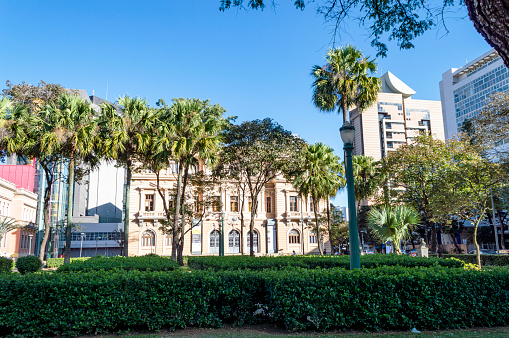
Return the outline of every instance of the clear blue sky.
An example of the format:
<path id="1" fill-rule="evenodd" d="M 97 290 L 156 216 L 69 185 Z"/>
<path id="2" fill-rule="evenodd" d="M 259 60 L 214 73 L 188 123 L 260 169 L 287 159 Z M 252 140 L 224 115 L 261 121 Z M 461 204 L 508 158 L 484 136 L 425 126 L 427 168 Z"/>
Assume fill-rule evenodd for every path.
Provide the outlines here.
<path id="1" fill-rule="evenodd" d="M 311 102 L 311 67 L 316 64 L 323 65 L 325 54 L 331 45 L 330 27 L 325 25 L 311 5 L 304 11 L 294 9 L 290 0 L 278 0 L 280 4 L 276 10 L 254 11 L 231 10 L 223 13 L 218 10 L 219 0 L 117 1 L 16 1 L 0 0 L 1 19 L 0 88 L 5 88 L 4 81 L 35 83 L 41 80 L 87 91 L 101 97 L 112 101 L 124 94 L 145 97 L 153 104 L 160 98 L 170 101 L 173 97 L 193 97 L 210 100 L 225 107 L 228 115 L 238 116 L 238 122 L 267 117 L 272 118 L 310 143 L 321 142 L 328 144 L 342 157 L 342 144 L 339 136 L 340 116 L 319 113 Z M 395 44 L 389 44 L 388 58 L 378 59 L 380 74 L 389 70 L 416 91 L 414 98 L 440 100 L 439 85 L 441 74 L 450 68 L 458 67 L 488 51 L 490 47 L 475 30 L 468 19 L 453 19 L 467 15 L 465 8 L 457 7 L 457 12 L 446 22 L 450 31 L 445 37 L 443 29 L 429 32 L 415 41 L 416 49 L 401 52 Z M 352 20 L 345 27 L 335 44 L 353 44 L 372 57 L 377 53 L 370 45 L 369 32 Z M 346 193 L 336 197 L 336 204 L 346 205 Z"/>

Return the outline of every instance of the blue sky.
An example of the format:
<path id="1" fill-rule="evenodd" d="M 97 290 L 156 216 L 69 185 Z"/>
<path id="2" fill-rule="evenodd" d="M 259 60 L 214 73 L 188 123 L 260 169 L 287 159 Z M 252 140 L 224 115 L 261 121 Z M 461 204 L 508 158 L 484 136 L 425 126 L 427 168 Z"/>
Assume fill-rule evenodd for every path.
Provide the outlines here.
<path id="1" fill-rule="evenodd" d="M 228 115 L 238 116 L 238 122 L 260 118 L 270 117 L 311 143 L 322 142 L 332 147 L 342 158 L 342 145 L 338 130 L 341 124 L 340 115 L 319 113 L 311 102 L 311 66 L 324 64 L 324 56 L 331 45 L 331 27 L 324 24 L 311 5 L 304 11 L 294 9 L 290 0 L 280 0 L 276 10 L 254 11 L 233 10 L 219 12 L 219 0 L 115 1 L 16 1 L 0 0 L 0 28 L 2 44 L 0 58 L 0 88 L 5 88 L 4 81 L 37 83 L 41 80 L 61 84 L 66 87 L 82 89 L 111 101 L 124 94 L 145 97 L 153 104 L 160 98 L 170 101 L 173 97 L 193 97 L 210 100 L 225 107 Z M 378 59 L 379 73 L 390 71 L 416 91 L 414 98 L 440 100 L 439 85 L 442 73 L 450 68 L 459 67 L 488 51 L 490 47 L 475 30 L 468 19 L 464 7 L 457 7 L 446 22 L 450 33 L 442 29 L 431 31 L 415 40 L 416 49 L 401 51 L 391 42 L 387 58 Z M 369 32 L 353 20 L 345 24 L 336 44 L 353 44 L 369 56 L 377 53 L 370 45 Z M 346 205 L 346 193 L 341 193 L 336 199 L 336 204 Z"/>

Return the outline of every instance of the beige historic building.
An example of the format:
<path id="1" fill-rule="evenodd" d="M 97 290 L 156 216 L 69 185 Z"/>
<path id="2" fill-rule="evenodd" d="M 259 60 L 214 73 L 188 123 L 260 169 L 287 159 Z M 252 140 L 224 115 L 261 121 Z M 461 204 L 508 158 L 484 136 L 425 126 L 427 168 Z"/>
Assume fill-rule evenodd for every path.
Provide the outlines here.
<path id="1" fill-rule="evenodd" d="M 256 215 L 253 246 L 257 255 L 274 254 L 311 254 L 318 254 L 318 238 L 307 224 L 315 219 L 310 201 L 300 198 L 292 185 L 280 177 L 266 184 L 264 190 L 258 198 L 258 211 Z M 225 255 L 249 254 L 249 230 L 251 199 L 247 195 L 244 201 L 244 209 L 245 227 L 241 229 L 240 214 L 242 203 L 242 195 L 237 187 L 230 182 L 223 182 L 213 187 L 206 197 L 202 195 L 195 197 L 200 200 L 207 198 L 221 201 L 216 206 L 212 205 L 203 212 L 203 217 L 192 221 L 193 226 L 185 235 L 183 255 L 219 255 L 221 216 L 224 211 L 224 249 Z M 165 217 L 162 199 L 156 190 L 155 175 L 149 172 L 141 172 L 132 175 L 129 211 L 130 223 L 128 252 L 130 256 L 154 253 L 161 255 L 171 255 L 172 237 L 160 231 L 161 222 Z M 177 173 L 171 167 L 161 172 L 161 186 L 165 188 L 166 197 L 169 198 L 170 190 L 176 188 Z M 330 244 L 327 240 L 323 247 L 331 254 Z M 319 212 L 327 206 L 322 200 L 319 204 Z"/>
<path id="2" fill-rule="evenodd" d="M 387 72 L 381 78 L 382 88 L 377 101 L 374 105 L 366 109 L 360 114 L 357 108 L 351 111 L 350 117 L 356 131 L 356 135 L 354 143 L 354 155 L 367 155 L 379 160 L 389 152 L 394 150 L 403 144 L 410 143 L 413 138 L 422 134 L 431 134 L 441 140 L 445 140 L 441 101 L 411 99 L 416 92 L 391 73 Z"/>
<path id="3" fill-rule="evenodd" d="M 38 198 L 37 194 L 22 188 L 16 188 L 16 184 L 0 178 L 0 218 L 3 219 L 6 217 L 15 219 L 17 223 L 25 226 L 11 231 L 4 235 L 0 242 L 0 252 L 1 256 L 18 257 L 34 254 L 35 246 L 35 238 L 37 227 L 35 223 Z"/>

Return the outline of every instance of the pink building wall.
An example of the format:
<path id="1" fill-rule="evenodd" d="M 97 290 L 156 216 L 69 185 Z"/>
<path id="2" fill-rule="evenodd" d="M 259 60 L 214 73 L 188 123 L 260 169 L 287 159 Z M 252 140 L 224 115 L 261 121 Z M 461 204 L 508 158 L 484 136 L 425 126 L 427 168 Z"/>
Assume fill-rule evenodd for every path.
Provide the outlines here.
<path id="1" fill-rule="evenodd" d="M 36 186 L 35 178 L 36 170 L 34 166 L 30 165 L 0 165 L 0 177 L 15 184 L 17 189 L 22 188 L 35 193 L 35 184 Z"/>

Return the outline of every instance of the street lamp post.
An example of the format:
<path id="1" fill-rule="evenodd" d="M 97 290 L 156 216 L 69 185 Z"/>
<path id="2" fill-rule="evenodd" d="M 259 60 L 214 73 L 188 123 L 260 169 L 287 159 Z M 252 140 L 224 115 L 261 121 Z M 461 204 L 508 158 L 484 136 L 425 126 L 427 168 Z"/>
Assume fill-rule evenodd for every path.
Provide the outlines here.
<path id="1" fill-rule="evenodd" d="M 225 215 L 223 211 L 221 214 L 221 226 L 219 242 L 220 242 L 219 251 L 219 256 L 224 256 L 224 219 Z"/>
<path id="2" fill-rule="evenodd" d="M 353 145 L 355 134 L 355 127 L 346 121 L 340 129 L 340 134 L 344 144 L 346 169 L 349 218 L 349 230 L 350 252 L 350 268 L 351 270 L 360 268 L 359 237 L 358 234 L 354 185 L 352 155 Z"/>
<path id="3" fill-rule="evenodd" d="M 80 259 L 82 256 L 82 249 L 83 239 L 85 235 L 82 231 L 81 235 L 81 239 L 80 250 Z"/>

